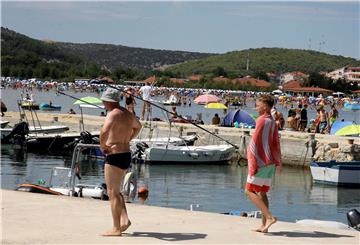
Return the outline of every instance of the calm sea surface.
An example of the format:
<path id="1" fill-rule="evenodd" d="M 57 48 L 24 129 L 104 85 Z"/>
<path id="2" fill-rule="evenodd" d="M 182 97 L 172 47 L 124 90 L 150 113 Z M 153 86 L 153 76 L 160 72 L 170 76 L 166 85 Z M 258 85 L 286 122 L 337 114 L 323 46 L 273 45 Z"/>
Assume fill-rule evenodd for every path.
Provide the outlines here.
<path id="1" fill-rule="evenodd" d="M 152 166 L 146 165 L 134 165 L 133 168 L 138 177 L 140 186 L 144 185 L 148 186 L 150 193 L 145 203 L 149 205 L 187 209 L 193 204 L 200 204 L 200 208 L 205 211 L 221 213 L 237 210 L 242 211 L 251 211 L 257 209 L 247 199 L 244 193 L 244 187 L 247 171 L 246 167 L 236 166 L 213 166 L 203 165 L 197 166 L 169 165 Z M 270 203 L 272 212 L 281 220 L 288 221 L 293 221 L 301 219 L 313 219 L 332 220 L 346 223 L 346 212 L 353 208 L 360 209 L 360 189 L 346 189 L 312 184 L 311 175 L 309 170 L 294 168 L 284 168 L 283 174 L 276 176 L 270 194 Z M 15 149 L 8 145 L 1 145 L 1 187 L 7 189 L 14 189 L 17 184 L 28 182 L 34 183 L 41 179 L 48 183 L 51 169 L 56 166 L 70 166 L 71 161 L 69 156 L 38 155 Z M 99 161 L 83 161 L 81 170 L 83 178 L 81 182 L 95 184 L 103 182 L 103 163 Z M 61 113 L 65 113 L 72 107 L 78 112 L 78 108 L 73 105 L 74 100 L 64 96 L 58 96 L 53 92 L 40 92 L 34 91 L 35 98 L 39 103 L 51 101 L 55 104 L 59 104 L 63 106 Z M 202 113 L 205 123 L 209 122 L 214 113 L 222 113 L 222 110 L 210 110 L 194 104 L 190 107 L 177 107 L 181 115 L 191 115 L 195 117 L 196 113 Z M 20 98 L 20 90 L 7 89 L 2 91 L 2 97 L 10 111 L 17 111 L 15 100 Z M 353 112 L 340 111 L 340 118 L 347 120 L 354 120 Z M 100 96 L 94 93 L 69 93 L 77 97 L 94 96 Z M 84 113 L 97 115 L 101 113 L 97 110 L 89 110 Z M 164 117 L 162 113 L 154 110 L 154 117 Z M 246 108 L 250 113 L 254 113 L 253 106 Z M 139 102 L 136 110 L 139 115 L 141 102 Z M 313 118 L 314 114 L 311 110 L 309 118 Z"/>

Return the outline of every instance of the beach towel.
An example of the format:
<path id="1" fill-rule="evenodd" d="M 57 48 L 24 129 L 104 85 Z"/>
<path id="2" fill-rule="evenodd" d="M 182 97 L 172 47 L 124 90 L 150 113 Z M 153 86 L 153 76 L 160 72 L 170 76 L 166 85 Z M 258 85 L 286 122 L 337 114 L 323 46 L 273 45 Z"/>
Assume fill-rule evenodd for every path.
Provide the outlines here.
<path id="1" fill-rule="evenodd" d="M 259 117 L 256 121 L 256 125 L 255 130 L 251 139 L 247 150 L 248 168 L 248 175 L 253 176 L 257 173 L 258 169 L 272 164 L 279 166 L 281 165 L 281 157 L 280 142 L 279 138 L 278 129 L 276 126 L 276 123 L 273 119 L 270 114 L 266 114 Z"/>

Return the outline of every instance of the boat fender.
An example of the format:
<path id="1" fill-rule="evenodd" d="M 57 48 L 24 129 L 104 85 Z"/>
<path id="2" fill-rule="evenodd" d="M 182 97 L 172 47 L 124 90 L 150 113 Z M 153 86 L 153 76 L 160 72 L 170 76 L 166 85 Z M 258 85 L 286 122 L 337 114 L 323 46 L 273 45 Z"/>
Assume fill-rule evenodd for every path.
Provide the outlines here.
<path id="1" fill-rule="evenodd" d="M 348 225 L 353 228 L 359 231 L 360 231 L 360 214 L 358 210 L 356 209 L 351 209 L 347 214 Z"/>
<path id="2" fill-rule="evenodd" d="M 135 198 L 137 191 L 137 181 L 133 172 L 128 172 L 124 177 L 123 183 L 122 190 L 121 192 L 126 196 L 133 199 Z"/>

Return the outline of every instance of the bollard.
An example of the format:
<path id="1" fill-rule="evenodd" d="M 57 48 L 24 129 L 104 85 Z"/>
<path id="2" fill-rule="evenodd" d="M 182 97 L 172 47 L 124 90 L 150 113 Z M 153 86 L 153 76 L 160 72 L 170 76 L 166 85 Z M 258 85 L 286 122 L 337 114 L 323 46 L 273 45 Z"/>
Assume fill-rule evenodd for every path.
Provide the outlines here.
<path id="1" fill-rule="evenodd" d="M 202 206 L 199 204 L 190 204 L 190 211 L 201 211 L 202 210 Z"/>

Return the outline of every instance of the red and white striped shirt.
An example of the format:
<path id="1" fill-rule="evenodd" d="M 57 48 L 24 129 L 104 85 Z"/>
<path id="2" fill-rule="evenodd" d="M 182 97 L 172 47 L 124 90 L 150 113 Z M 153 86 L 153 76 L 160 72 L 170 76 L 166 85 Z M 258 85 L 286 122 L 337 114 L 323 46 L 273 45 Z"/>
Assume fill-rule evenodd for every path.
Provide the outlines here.
<path id="1" fill-rule="evenodd" d="M 251 139 L 247 150 L 248 168 L 248 172 L 251 177 L 256 174 L 258 168 L 273 164 L 281 167 L 281 156 L 280 143 L 279 138 L 278 129 L 275 122 L 270 114 L 264 114 L 259 117 L 256 121 L 256 125 L 254 133 Z"/>

